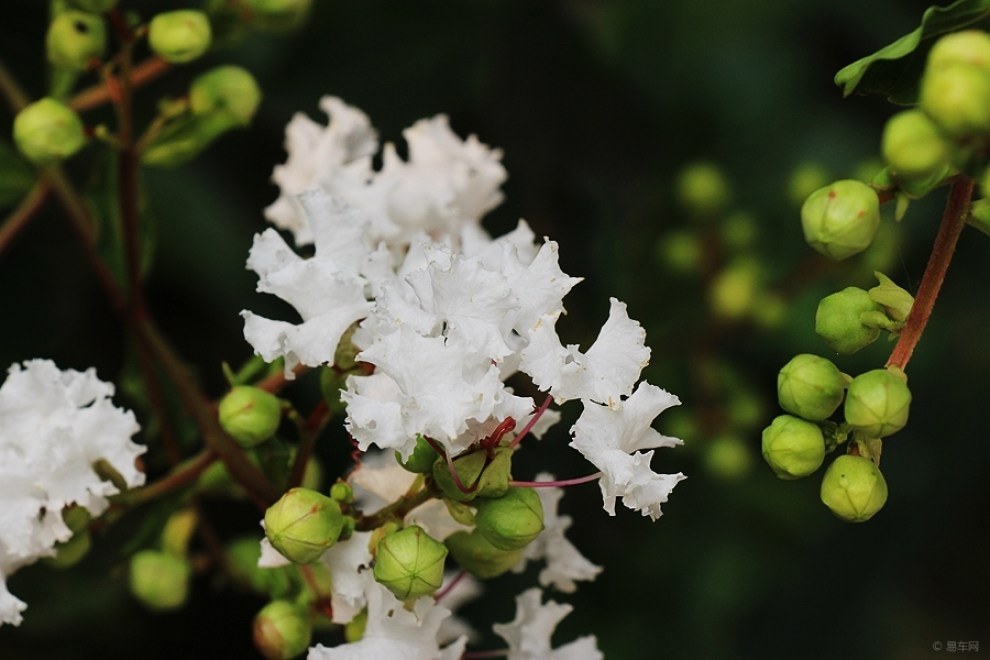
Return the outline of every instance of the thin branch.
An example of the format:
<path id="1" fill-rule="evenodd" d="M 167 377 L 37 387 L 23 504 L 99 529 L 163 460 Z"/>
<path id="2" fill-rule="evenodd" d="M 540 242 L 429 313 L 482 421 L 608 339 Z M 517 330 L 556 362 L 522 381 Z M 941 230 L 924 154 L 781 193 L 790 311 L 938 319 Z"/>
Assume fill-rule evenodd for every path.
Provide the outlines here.
<path id="1" fill-rule="evenodd" d="M 26 93 L 0 59 L 0 93 L 4 98 L 8 106 L 15 115 L 17 113 L 30 103 L 30 98 Z"/>
<path id="2" fill-rule="evenodd" d="M 137 65 L 132 69 L 130 77 L 132 88 L 136 89 L 156 79 L 171 69 L 171 65 L 158 57 L 151 57 Z M 111 100 L 111 88 L 102 82 L 79 92 L 69 103 L 70 107 L 78 111 L 84 111 L 101 106 Z"/>
<path id="3" fill-rule="evenodd" d="M 10 214 L 0 227 L 0 256 L 5 252 L 16 237 L 30 222 L 41 208 L 51 192 L 51 187 L 48 182 L 43 180 L 37 182 L 15 210 Z"/>
<path id="4" fill-rule="evenodd" d="M 213 463 L 218 459 L 217 455 L 212 449 L 205 449 L 191 459 L 177 466 L 165 476 L 151 484 L 138 489 L 132 490 L 111 498 L 114 504 L 126 506 L 136 506 L 151 501 L 175 491 L 193 482 Z"/>

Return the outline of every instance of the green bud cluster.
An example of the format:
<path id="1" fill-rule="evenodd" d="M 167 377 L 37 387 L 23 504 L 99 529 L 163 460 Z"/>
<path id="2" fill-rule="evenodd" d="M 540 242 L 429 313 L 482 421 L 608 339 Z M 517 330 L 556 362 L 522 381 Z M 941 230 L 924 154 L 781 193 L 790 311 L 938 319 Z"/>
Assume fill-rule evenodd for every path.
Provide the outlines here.
<path id="1" fill-rule="evenodd" d="M 266 512 L 264 518 L 266 535 L 273 547 L 289 560 L 302 565 L 316 561 L 326 550 L 337 542 L 345 525 L 345 517 L 336 501 L 316 491 L 297 487 L 289 490 L 273 505 Z"/>
<path id="2" fill-rule="evenodd" d="M 174 610 L 182 606 L 187 599 L 191 574 L 191 566 L 187 560 L 168 553 L 155 550 L 143 550 L 134 555 L 130 560 L 129 583 L 132 594 L 148 608 L 158 611 Z"/>
<path id="3" fill-rule="evenodd" d="M 779 372 L 777 385 L 779 402 L 783 409 L 807 420 L 822 421 L 831 416 L 843 401 L 846 379 L 832 362 L 824 358 L 809 354 L 800 354 L 789 361 Z"/>
<path id="4" fill-rule="evenodd" d="M 865 250 L 871 244 L 879 226 L 879 198 L 873 188 L 857 180 L 840 180 L 813 192 L 806 200 L 801 210 L 802 226 L 806 242 L 817 251 L 833 260 L 843 260 Z"/>
<path id="5" fill-rule="evenodd" d="M 945 135 L 953 139 L 966 139 L 990 134 L 990 36 L 981 31 L 970 30 L 944 36 L 936 42 L 929 53 L 920 91 L 920 106 Z"/>
<path id="6" fill-rule="evenodd" d="M 432 465 L 432 474 L 436 483 L 443 493 L 444 497 L 457 502 L 469 502 L 478 497 L 500 497 L 509 489 L 508 482 L 511 478 L 511 464 L 512 450 L 506 447 L 496 448 L 490 461 L 486 451 L 476 451 L 454 459 L 453 465 L 461 484 L 470 489 L 466 492 L 457 485 L 445 460 L 438 458 Z"/>

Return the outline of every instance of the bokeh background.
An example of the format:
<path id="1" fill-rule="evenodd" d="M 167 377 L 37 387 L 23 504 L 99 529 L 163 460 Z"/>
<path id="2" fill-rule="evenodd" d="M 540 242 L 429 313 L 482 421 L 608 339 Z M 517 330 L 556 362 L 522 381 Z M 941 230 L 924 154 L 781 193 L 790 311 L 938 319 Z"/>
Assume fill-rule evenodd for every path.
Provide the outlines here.
<path id="1" fill-rule="evenodd" d="M 214 64 L 236 62 L 256 73 L 266 97 L 251 129 L 228 135 L 190 166 L 145 173 L 158 239 L 148 296 L 156 317 L 213 394 L 223 393 L 220 360 L 238 364 L 251 354 L 241 335 L 240 309 L 284 316 L 286 307 L 254 290 L 255 277 L 243 267 L 252 235 L 266 227 L 261 211 L 278 194 L 268 177 L 283 157 L 283 126 L 297 110 L 321 120 L 316 102 L 323 93 L 337 95 L 367 112 L 384 140 L 402 144 L 401 130 L 420 118 L 446 112 L 455 131 L 504 150 L 506 201 L 485 220 L 492 233 L 502 233 L 521 218 L 560 243 L 563 269 L 586 280 L 569 296 L 564 338 L 587 345 L 607 314 L 607 297 L 616 295 L 645 326 L 654 356 L 645 376 L 682 397 L 684 410 L 662 415 L 657 428 L 686 438 L 682 448 L 657 452 L 655 470 L 687 473 L 656 524 L 624 509 L 610 519 L 594 485 L 569 490 L 562 507 L 575 521 L 569 537 L 604 573 L 572 595 L 547 594 L 575 606 L 554 637 L 561 643 L 592 632 L 608 658 L 922 658 L 946 656 L 948 642 L 977 642 L 990 653 L 987 379 L 990 369 L 990 312 L 983 291 L 990 278 L 990 238 L 967 229 L 931 324 L 909 369 L 914 400 L 909 426 L 886 443 L 882 463 L 891 498 L 874 520 L 855 526 L 836 520 L 817 498 L 820 474 L 794 483 L 777 480 L 760 458 L 760 430 L 776 415 L 775 372 L 796 352 L 830 353 L 813 332 L 814 307 L 822 296 L 849 285 L 869 287 L 876 266 L 909 289 L 918 286 L 945 191 L 912 206 L 900 226 L 887 218 L 883 246 L 850 264 L 834 266 L 816 258 L 801 240 L 795 188 L 863 172 L 877 156 L 880 129 L 894 108 L 879 99 L 843 98 L 831 81 L 836 70 L 914 28 L 925 3 L 842 0 L 698 2 L 472 0 L 458 3 L 317 0 L 310 23 L 292 36 L 255 34 L 149 86 L 140 97 L 147 112 L 161 95 L 180 95 L 194 74 Z M 121 547 L 141 524 L 138 515 L 115 527 L 80 565 L 64 573 L 39 565 L 20 570 L 8 585 L 30 604 L 21 628 L 0 627 L 0 658 L 254 658 L 249 620 L 263 602 L 198 579 L 190 606 L 177 614 L 151 615 L 128 596 Z M 50 204 L 0 260 L 0 366 L 35 357 L 53 358 L 62 368 L 95 366 L 105 380 L 124 373 L 129 348 L 56 205 Z M 0 56 L 34 96 L 44 92 L 43 41 L 46 2 L 12 0 L 0 20 Z M 533 573 L 495 580 L 485 598 L 463 611 L 485 635 L 475 650 L 501 647 L 489 626 L 514 617 L 513 596 L 536 580 Z M 705 215 L 679 201 L 676 185 L 685 167 L 700 160 L 716 165 L 732 192 L 730 201 Z M 517 478 L 550 466 L 560 477 L 584 475 L 590 467 L 566 445 L 566 424 L 520 459 Z M 213 510 L 225 534 L 255 530 L 255 514 L 220 504 Z M 892 344 L 882 342 L 837 364 L 850 374 L 881 366 Z M 320 450 L 331 473 L 346 461 L 344 438 L 331 431 Z M 143 13 L 196 3 L 125 2 Z M 92 159 L 83 156 L 71 168 L 79 182 L 91 176 Z M 288 394 L 311 401 L 313 382 L 303 382 Z M 6 135 L 11 118 L 5 108 L 0 117 Z M 87 121 L 110 120 L 97 111 Z"/>

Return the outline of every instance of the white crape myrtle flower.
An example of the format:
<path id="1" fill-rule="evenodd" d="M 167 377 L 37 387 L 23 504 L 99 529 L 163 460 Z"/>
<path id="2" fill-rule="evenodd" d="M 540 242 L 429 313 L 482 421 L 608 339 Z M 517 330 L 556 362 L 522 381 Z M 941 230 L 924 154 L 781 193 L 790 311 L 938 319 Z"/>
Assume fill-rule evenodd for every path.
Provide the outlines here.
<path id="1" fill-rule="evenodd" d="M 546 564 L 539 574 L 538 579 L 543 587 L 552 586 L 561 592 L 572 593 L 577 589 L 576 581 L 592 581 L 603 569 L 587 560 L 565 536 L 565 532 L 572 524 L 571 516 L 558 515 L 559 503 L 564 494 L 564 489 L 556 487 L 541 487 L 535 489 L 540 499 L 544 513 L 544 528 L 533 542 L 526 546 L 522 559 L 512 570 L 517 573 L 522 572 L 529 561 L 545 560 Z M 539 473 L 535 481 L 554 481 L 554 476 L 548 473 Z"/>
<path id="2" fill-rule="evenodd" d="M 354 532 L 349 538 L 333 545 L 319 558 L 328 568 L 331 578 L 331 605 L 333 613 L 332 622 L 340 624 L 349 623 L 366 605 L 366 583 L 371 572 L 372 556 L 368 547 L 373 532 Z"/>
<path id="3" fill-rule="evenodd" d="M 502 198 L 499 188 L 506 178 L 499 151 L 490 149 L 471 136 L 464 141 L 452 132 L 444 115 L 422 120 L 402 132 L 410 151 L 408 161 L 401 160 L 392 144 L 384 145 L 382 170 L 373 171 L 371 158 L 377 149 L 376 135 L 365 114 L 335 97 L 321 98 L 320 106 L 329 116 L 330 122 L 324 127 L 298 113 L 287 126 L 285 147 L 288 153 L 286 164 L 274 168 L 273 180 L 280 188 L 280 197 L 266 212 L 266 217 L 279 227 L 293 232 L 298 246 L 314 241 L 310 220 L 296 201 L 296 195 L 317 188 L 367 212 L 377 238 L 391 243 L 408 241 L 411 236 L 423 231 L 433 237 L 473 232 L 482 215 L 499 204 Z"/>
<path id="4" fill-rule="evenodd" d="M 641 452 L 641 450 L 680 445 L 682 441 L 676 438 L 664 436 L 651 428 L 652 420 L 663 411 L 680 403 L 677 397 L 653 385 L 641 382 L 633 394 L 613 408 L 590 401 L 584 401 L 584 411 L 571 429 L 573 439 L 570 444 L 601 470 L 603 475 L 599 482 L 604 501 L 604 508 L 610 515 L 614 515 L 615 499 L 620 496 L 628 508 L 638 511 L 654 520 L 661 516 L 660 505 L 665 502 L 675 485 L 686 477 L 682 474 L 656 474 L 650 468 L 653 451 Z"/>
<path id="5" fill-rule="evenodd" d="M 408 610 L 387 588 L 374 581 L 371 571 L 363 571 L 361 575 L 368 612 L 367 624 L 362 638 L 358 641 L 333 647 L 318 645 L 309 649 L 308 660 L 378 660 L 388 658 L 401 658 L 405 660 L 458 660 L 463 654 L 467 639 L 462 637 L 441 650 L 438 635 L 442 623 L 451 613 L 449 609 L 435 603 L 432 597 L 426 596 L 416 599 Z"/>
<path id="6" fill-rule="evenodd" d="M 534 586 L 516 597 L 517 609 L 516 616 L 511 623 L 493 625 L 493 631 L 507 641 L 509 645 L 508 660 L 599 660 L 604 657 L 597 647 L 597 639 L 593 636 L 585 636 L 556 649 L 552 648 L 551 637 L 558 623 L 573 610 L 572 606 L 551 601 L 541 605 L 542 591 Z"/>
<path id="7" fill-rule="evenodd" d="M 33 360 L 10 367 L 7 378 L 0 388 L 0 623 L 20 624 L 26 605 L 7 591 L 6 578 L 19 568 L 43 557 L 54 555 L 56 543 L 68 540 L 72 533 L 62 519 L 62 508 L 73 504 L 83 507 L 93 515 L 100 515 L 109 505 L 107 497 L 120 492 L 111 482 L 102 480 L 93 469 L 94 463 L 103 459 L 118 472 L 129 488 L 144 484 L 145 475 L 136 467 L 135 459 L 146 450 L 130 439 L 140 429 L 132 413 L 114 406 L 110 399 L 114 390 L 113 385 L 99 380 L 93 368 L 83 372 L 58 369 L 52 361 Z"/>

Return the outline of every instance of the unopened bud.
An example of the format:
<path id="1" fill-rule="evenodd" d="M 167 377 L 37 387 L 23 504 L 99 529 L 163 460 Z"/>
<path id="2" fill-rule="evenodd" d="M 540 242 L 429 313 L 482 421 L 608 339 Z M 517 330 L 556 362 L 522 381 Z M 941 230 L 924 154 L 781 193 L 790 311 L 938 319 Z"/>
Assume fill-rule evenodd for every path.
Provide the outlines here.
<path id="1" fill-rule="evenodd" d="M 153 550 L 144 550 L 134 555 L 130 562 L 130 591 L 145 605 L 151 609 L 161 611 L 177 609 L 183 605 L 187 599 L 191 569 L 190 564 L 185 560 L 166 553 Z"/>
<path id="2" fill-rule="evenodd" d="M 258 563 L 261 556 L 261 545 L 258 538 L 253 536 L 238 538 L 226 547 L 227 568 L 234 579 L 256 592 L 276 598 L 286 595 L 290 591 L 291 582 L 288 571 L 292 567 L 263 568 L 259 567 Z"/>
<path id="3" fill-rule="evenodd" d="M 523 554 L 523 550 L 508 551 L 497 548 L 486 538 L 476 530 L 470 532 L 462 531 L 457 532 L 446 538 L 445 543 L 452 556 L 462 568 L 478 578 L 484 579 L 493 578 L 506 572 L 516 565 Z"/>
<path id="4" fill-rule="evenodd" d="M 176 10 L 158 14 L 151 20 L 148 30 L 149 47 L 163 59 L 172 63 L 186 63 L 203 55 L 209 48 L 211 41 L 211 27 L 207 14 L 196 10 Z"/>
<path id="5" fill-rule="evenodd" d="M 762 432 L 762 454 L 768 464 L 780 479 L 795 479 L 810 475 L 822 464 L 825 454 L 825 442 L 821 429 L 814 423 L 789 415 L 780 415 Z"/>
<path id="6" fill-rule="evenodd" d="M 912 397 L 903 372 L 890 369 L 876 369 L 857 376 L 849 385 L 844 410 L 846 422 L 869 437 L 878 438 L 889 436 L 904 427 L 908 421 L 909 409 Z"/>
<path id="7" fill-rule="evenodd" d="M 846 383 L 845 378 L 832 362 L 824 358 L 809 354 L 799 354 L 790 360 L 779 372 L 777 383 L 778 399 L 783 409 L 807 420 L 818 421 L 824 420 L 831 416 L 842 402 Z"/>
<path id="8" fill-rule="evenodd" d="M 980 30 L 965 30 L 943 36 L 936 41 L 929 52 L 926 66 L 930 70 L 937 70 L 960 64 L 970 65 L 979 68 L 990 70 L 990 35 Z"/>
<path id="9" fill-rule="evenodd" d="M 990 131 L 990 72 L 981 67 L 960 63 L 926 71 L 922 81 L 920 93 L 920 107 L 944 133 L 954 138 L 965 138 Z"/>
<path id="10" fill-rule="evenodd" d="M 400 600 L 404 600 L 434 593 L 442 584 L 445 559 L 449 551 L 443 544 L 429 536 L 421 527 L 414 525 L 384 536 L 378 543 L 374 567 L 374 579 L 387 588 Z"/>
<path id="11" fill-rule="evenodd" d="M 898 113 L 889 119 L 884 129 L 882 141 L 882 153 L 887 163 L 898 176 L 911 180 L 921 180 L 930 178 L 944 172 L 950 156 L 948 148 L 935 124 L 921 110 L 913 109 Z"/>
<path id="12" fill-rule="evenodd" d="M 312 633 L 312 628 L 307 610 L 303 607 L 287 600 L 274 600 L 259 611 L 253 622 L 253 637 L 256 648 L 268 660 L 287 660 L 303 653 L 309 645 Z"/>
<path id="13" fill-rule="evenodd" d="M 818 190 L 809 196 L 802 207 L 801 216 L 805 239 L 812 248 L 834 260 L 842 260 L 865 250 L 873 240 L 879 225 L 879 200 L 875 191 L 864 183 L 854 180 L 840 180 Z"/>
<path id="14" fill-rule="evenodd" d="M 76 71 L 82 71 L 87 69 L 91 60 L 101 58 L 106 49 L 106 28 L 101 16 L 87 12 L 70 10 L 57 14 L 50 24 L 46 37 L 46 49 L 48 61 L 55 67 Z"/>
<path id="15" fill-rule="evenodd" d="M 849 522 L 863 522 L 869 519 L 883 507 L 887 499 L 888 491 L 884 478 L 878 467 L 870 460 L 861 456 L 843 455 L 836 458 L 828 468 L 823 477 L 820 494 L 823 503 L 837 516 Z"/>
<path id="16" fill-rule="evenodd" d="M 307 564 L 315 561 L 338 540 L 344 525 L 344 517 L 336 501 L 318 492 L 302 488 L 292 488 L 266 511 L 264 519 L 267 539 L 282 555 L 296 563 Z"/>
<path id="17" fill-rule="evenodd" d="M 280 400 L 272 393 L 250 386 L 240 385 L 234 387 L 220 402 L 218 409 L 219 421 L 224 430 L 242 446 L 248 448 L 253 447 L 273 437 L 280 423 L 282 408 Z"/>
<path id="18" fill-rule="evenodd" d="M 533 488 L 510 487 L 504 495 L 498 498 L 484 498 L 476 500 L 477 512 L 475 517 L 476 529 L 495 547 L 502 550 L 516 550 L 524 548 L 537 537 L 544 528 L 544 511 L 539 497 Z"/>
<path id="19" fill-rule="evenodd" d="M 477 497 L 498 497 L 505 493 L 508 488 L 508 482 L 511 477 L 511 461 L 512 451 L 506 447 L 497 448 L 492 459 L 489 463 L 486 451 L 476 451 L 453 460 L 453 464 L 462 486 L 466 488 L 467 492 L 461 489 L 454 480 L 446 461 L 438 460 L 433 465 L 433 477 L 445 497 L 460 502 L 472 501 Z"/>
<path id="20" fill-rule="evenodd" d="M 191 84 L 189 94 L 190 107 L 195 115 L 218 114 L 228 118 L 232 127 L 247 126 L 253 117 L 261 101 L 261 91 L 254 77 L 246 70 L 241 67 L 230 65 L 217 67 L 198 76 Z"/>
<path id="21" fill-rule="evenodd" d="M 72 155 L 84 145 L 86 140 L 82 121 L 74 110 L 50 97 L 46 97 L 29 105 L 19 112 L 15 118 L 13 126 L 14 139 L 21 152 L 31 161 L 38 164 L 50 164 L 64 159 Z"/>
<path id="22" fill-rule="evenodd" d="M 841 291 L 830 295 L 822 299 L 817 309 L 815 319 L 815 331 L 832 349 L 841 354 L 852 354 L 862 349 L 877 339 L 880 332 L 878 328 L 863 324 L 862 317 L 865 313 L 882 312 L 882 307 L 871 298 L 867 291 L 854 287 L 848 287 Z"/>

